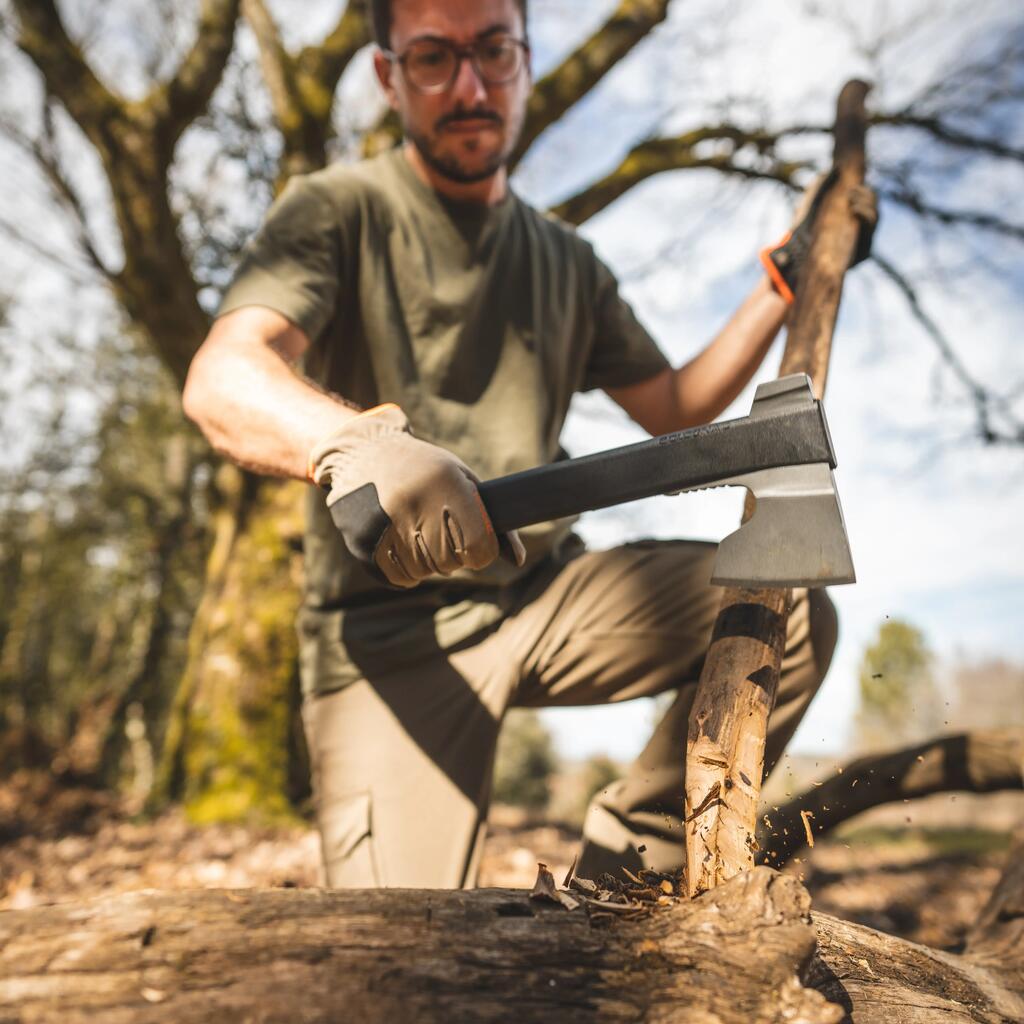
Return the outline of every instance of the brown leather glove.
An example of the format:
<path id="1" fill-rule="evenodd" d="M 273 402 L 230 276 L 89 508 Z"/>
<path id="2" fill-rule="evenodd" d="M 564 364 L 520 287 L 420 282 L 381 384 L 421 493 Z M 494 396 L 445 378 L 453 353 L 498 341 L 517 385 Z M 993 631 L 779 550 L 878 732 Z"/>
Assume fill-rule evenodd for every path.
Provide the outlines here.
<path id="1" fill-rule="evenodd" d="M 795 213 L 791 227 L 785 236 L 773 245 L 762 250 L 760 257 L 776 291 L 789 303 L 793 302 L 799 276 L 810 249 L 812 229 L 822 201 L 830 188 L 838 181 L 838 172 L 834 167 L 829 173 L 818 176 L 805 190 Z M 869 186 L 862 184 L 849 188 L 849 202 L 851 211 L 859 220 L 860 228 L 853 258 L 849 267 L 856 266 L 870 255 L 873 237 L 878 221 L 877 197 Z"/>
<path id="2" fill-rule="evenodd" d="M 395 587 L 410 588 L 433 574 L 448 575 L 462 568 L 481 569 L 493 562 L 500 552 L 499 542 L 477 490 L 478 479 L 462 461 L 442 448 L 414 437 L 404 412 L 391 403 L 371 409 L 351 419 L 314 447 L 310 454 L 309 479 L 328 490 L 327 505 L 349 551 Z M 525 548 L 513 531 L 502 546 L 517 566 L 525 561 Z"/>

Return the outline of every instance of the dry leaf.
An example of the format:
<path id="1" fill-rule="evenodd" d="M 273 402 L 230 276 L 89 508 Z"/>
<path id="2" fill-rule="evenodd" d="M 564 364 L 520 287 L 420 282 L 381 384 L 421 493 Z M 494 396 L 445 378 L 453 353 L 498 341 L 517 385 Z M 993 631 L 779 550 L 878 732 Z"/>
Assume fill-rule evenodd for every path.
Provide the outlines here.
<path id="1" fill-rule="evenodd" d="M 529 899 L 553 902 L 561 905 L 568 910 L 575 910 L 579 905 L 579 901 L 567 893 L 561 891 L 556 887 L 553 876 L 545 863 L 538 862 L 538 875 L 533 889 L 529 895 Z"/>

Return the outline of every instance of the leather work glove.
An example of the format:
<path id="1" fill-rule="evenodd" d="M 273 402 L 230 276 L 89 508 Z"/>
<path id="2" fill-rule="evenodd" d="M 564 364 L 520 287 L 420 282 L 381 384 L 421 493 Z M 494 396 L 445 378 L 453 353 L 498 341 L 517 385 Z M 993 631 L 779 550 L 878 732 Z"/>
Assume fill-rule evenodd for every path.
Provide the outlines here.
<path id="1" fill-rule="evenodd" d="M 448 575 L 461 568 L 484 569 L 503 551 L 518 567 L 525 562 L 525 549 L 515 531 L 498 540 L 477 490 L 477 478 L 463 462 L 443 448 L 415 438 L 404 413 L 398 406 L 388 403 L 355 416 L 314 447 L 310 454 L 309 478 L 328 492 L 327 505 L 349 551 L 392 585 L 408 589 L 433 574 Z"/>
<path id="2" fill-rule="evenodd" d="M 819 176 L 805 191 L 797 208 L 790 230 L 777 243 L 762 250 L 760 258 L 776 290 L 789 303 L 794 302 L 796 285 L 810 249 L 813 226 L 822 201 L 829 190 L 839 179 L 838 169 L 834 168 L 826 174 Z M 850 209 L 861 223 L 851 267 L 863 262 L 870 255 L 872 240 L 878 221 L 877 196 L 869 186 L 861 184 L 852 187 L 849 191 Z"/>

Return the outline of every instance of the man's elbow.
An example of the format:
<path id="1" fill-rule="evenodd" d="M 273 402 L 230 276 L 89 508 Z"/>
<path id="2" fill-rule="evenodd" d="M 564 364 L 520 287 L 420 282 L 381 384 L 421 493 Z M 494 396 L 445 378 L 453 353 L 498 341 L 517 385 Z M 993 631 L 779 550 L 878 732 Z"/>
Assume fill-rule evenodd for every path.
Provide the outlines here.
<path id="1" fill-rule="evenodd" d="M 213 399 L 213 379 L 211 353 L 208 346 L 203 344 L 194 356 L 188 370 L 182 392 L 182 408 L 185 416 L 206 433 L 207 429 L 208 415 Z"/>

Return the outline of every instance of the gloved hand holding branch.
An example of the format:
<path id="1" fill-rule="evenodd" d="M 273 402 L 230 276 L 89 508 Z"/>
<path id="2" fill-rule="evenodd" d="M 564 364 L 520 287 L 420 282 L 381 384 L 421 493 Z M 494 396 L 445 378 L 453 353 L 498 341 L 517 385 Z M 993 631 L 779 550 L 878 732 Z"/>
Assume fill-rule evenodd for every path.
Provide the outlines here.
<path id="1" fill-rule="evenodd" d="M 790 304 L 794 301 L 798 281 L 811 246 L 814 224 L 824 198 L 839 178 L 838 170 L 834 168 L 826 174 L 819 176 L 805 191 L 797 208 L 790 230 L 778 241 L 762 250 L 760 257 L 776 291 Z M 853 259 L 850 266 L 855 266 L 868 258 L 878 221 L 877 196 L 868 185 L 856 185 L 849 189 L 850 209 L 860 221 L 860 230 Z"/>

